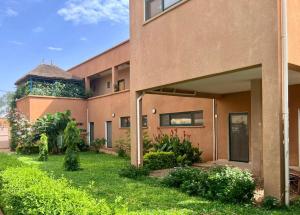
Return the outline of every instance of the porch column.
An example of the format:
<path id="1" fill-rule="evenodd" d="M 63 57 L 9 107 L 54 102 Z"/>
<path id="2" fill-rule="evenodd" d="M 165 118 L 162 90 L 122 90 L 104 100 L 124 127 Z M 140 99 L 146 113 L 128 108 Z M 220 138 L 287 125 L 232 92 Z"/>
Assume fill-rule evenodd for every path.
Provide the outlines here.
<path id="1" fill-rule="evenodd" d="M 142 166 L 143 164 L 143 145 L 142 124 L 142 100 L 143 94 L 139 92 L 135 92 L 133 91 L 130 96 L 130 100 L 131 106 L 130 104 L 131 116 L 131 164 L 137 166 Z"/>
<path id="2" fill-rule="evenodd" d="M 87 76 L 85 79 L 85 89 L 86 91 L 90 91 L 90 80 Z"/>
<path id="3" fill-rule="evenodd" d="M 272 196 L 277 198 L 282 202 L 284 195 L 284 176 L 283 143 L 283 137 L 282 114 L 282 103 L 281 80 L 281 67 L 277 60 L 262 65 L 262 106 L 263 132 L 262 136 L 263 140 L 263 166 L 264 186 L 265 196 Z"/>
<path id="4" fill-rule="evenodd" d="M 112 68 L 112 92 L 116 92 L 115 88 L 115 84 L 117 84 L 118 77 L 117 76 L 117 69 L 114 65 Z"/>
<path id="5" fill-rule="evenodd" d="M 252 80 L 251 83 L 251 137 L 251 154 L 252 170 L 254 175 L 257 176 L 262 177 L 262 167 L 263 163 L 262 156 L 263 151 L 262 138 L 262 82 L 261 78 L 256 80 Z"/>

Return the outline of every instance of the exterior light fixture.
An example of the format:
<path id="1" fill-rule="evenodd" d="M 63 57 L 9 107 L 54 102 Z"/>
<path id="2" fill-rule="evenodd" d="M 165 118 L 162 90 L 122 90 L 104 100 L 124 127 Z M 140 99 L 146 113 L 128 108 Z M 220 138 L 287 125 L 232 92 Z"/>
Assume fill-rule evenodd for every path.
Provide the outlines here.
<path id="1" fill-rule="evenodd" d="M 115 117 L 115 113 L 112 113 L 112 117 L 114 118 Z"/>
<path id="2" fill-rule="evenodd" d="M 152 110 L 153 115 L 154 114 L 156 114 L 156 109 L 154 107 Z"/>

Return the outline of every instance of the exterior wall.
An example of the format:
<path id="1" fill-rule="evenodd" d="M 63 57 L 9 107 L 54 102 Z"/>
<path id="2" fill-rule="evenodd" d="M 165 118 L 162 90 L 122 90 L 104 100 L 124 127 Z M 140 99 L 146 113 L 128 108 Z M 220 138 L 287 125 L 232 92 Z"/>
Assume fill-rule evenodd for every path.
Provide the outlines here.
<path id="1" fill-rule="evenodd" d="M 262 1 L 243 1 L 237 0 L 225 1 L 221 0 L 209 1 L 186 0 L 174 8 L 163 14 L 156 19 L 144 23 L 144 1 L 139 1 L 131 0 L 131 65 L 132 85 L 136 91 L 155 87 L 186 80 L 233 70 L 259 64 L 268 64 L 273 61 L 277 62 L 277 58 L 273 58 L 274 49 L 277 45 L 277 34 L 278 30 L 277 25 L 278 8 L 277 1 L 270 0 Z"/>
<path id="2" fill-rule="evenodd" d="M 300 1 L 298 0 L 289 0 L 287 1 L 288 5 L 288 29 L 289 49 L 289 62 L 292 64 L 300 66 L 300 56 L 299 52 L 300 48 L 300 40 L 299 36 L 300 32 Z"/>
<path id="3" fill-rule="evenodd" d="M 212 100 L 193 98 L 181 98 L 169 96 L 149 95 L 145 95 L 143 102 L 143 115 L 147 115 L 148 121 L 148 127 L 144 129 L 148 134 L 151 139 L 160 132 L 170 134 L 171 130 L 177 129 L 179 136 L 183 137 L 184 131 L 187 135 L 191 135 L 191 140 L 194 146 L 203 151 L 203 160 L 212 160 L 213 155 L 212 142 L 213 139 L 212 134 Z M 130 95 L 129 91 L 125 91 L 118 93 L 89 99 L 88 102 L 89 122 L 94 122 L 94 129 L 95 138 L 105 138 L 105 121 L 112 121 L 112 138 L 113 148 L 116 144 L 116 140 L 125 137 L 130 132 L 128 128 L 120 128 L 120 117 L 130 116 Z M 204 126 L 186 127 L 160 127 L 160 114 L 164 113 L 168 113 L 188 111 L 196 111 L 199 110 L 204 110 Z M 156 114 L 152 114 L 152 109 L 156 108 Z M 115 117 L 111 117 L 114 112 Z"/>
<path id="4" fill-rule="evenodd" d="M 290 130 L 289 128 L 290 136 L 290 165 L 295 166 L 299 166 L 298 151 L 299 153 L 298 142 L 298 115 L 298 111 L 300 108 L 300 85 L 294 85 L 289 87 L 289 110 Z"/>
<path id="5" fill-rule="evenodd" d="M 113 67 L 129 61 L 130 59 L 129 41 L 126 41 L 108 50 L 103 53 L 88 60 L 68 70 L 70 73 L 78 77 L 84 78 L 109 69 Z"/>
<path id="6" fill-rule="evenodd" d="M 113 86 L 112 79 L 111 75 L 108 75 L 91 81 L 91 87 L 95 86 L 95 91 L 93 91 L 94 96 L 103 95 L 108 94 L 113 92 Z M 107 82 L 110 82 L 110 88 L 107 88 Z"/>
<path id="7" fill-rule="evenodd" d="M 37 119 L 47 114 L 53 114 L 57 112 L 62 112 L 68 110 L 70 110 L 74 119 L 78 122 L 83 124 L 83 128 L 86 128 L 86 115 L 87 103 L 84 99 L 64 98 L 55 97 L 35 96 L 28 96 L 17 101 L 17 109 L 26 115 L 31 122 L 33 122 Z"/>
<path id="8" fill-rule="evenodd" d="M 218 116 L 217 121 L 217 126 L 218 152 L 217 159 L 224 159 L 228 160 L 229 156 L 228 151 L 229 153 L 229 114 L 232 113 L 247 112 L 248 114 L 249 132 L 251 129 L 251 123 L 250 125 L 251 119 L 251 99 L 250 92 L 241 92 L 243 93 L 238 93 L 225 95 L 221 98 L 217 100 L 217 112 Z M 249 149 L 251 149 L 251 145 L 249 143 Z M 249 150 L 250 155 L 252 150 Z M 250 137 L 250 132 L 249 133 L 249 139 Z M 251 140 L 248 141 L 251 143 Z M 251 159 L 251 155 L 249 158 Z"/>
<path id="9" fill-rule="evenodd" d="M 125 80 L 125 89 L 130 89 L 130 69 L 128 68 L 126 69 L 125 69 L 117 71 L 117 75 L 116 82 L 123 79 Z"/>

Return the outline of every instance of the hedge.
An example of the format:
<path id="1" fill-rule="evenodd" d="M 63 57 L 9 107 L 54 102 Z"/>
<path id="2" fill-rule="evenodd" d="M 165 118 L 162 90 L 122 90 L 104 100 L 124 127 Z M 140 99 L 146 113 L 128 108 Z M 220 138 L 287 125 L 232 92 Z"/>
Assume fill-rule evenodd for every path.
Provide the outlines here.
<path id="1" fill-rule="evenodd" d="M 176 157 L 174 153 L 175 152 L 150 152 L 144 155 L 144 165 L 151 170 L 165 169 L 175 167 L 176 165 Z"/>

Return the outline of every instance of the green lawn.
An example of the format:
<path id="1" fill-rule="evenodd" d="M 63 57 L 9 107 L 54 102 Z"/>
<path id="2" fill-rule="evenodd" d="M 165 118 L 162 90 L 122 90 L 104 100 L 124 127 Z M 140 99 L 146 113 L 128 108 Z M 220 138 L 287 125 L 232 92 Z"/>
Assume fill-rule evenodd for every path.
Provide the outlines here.
<path id="1" fill-rule="evenodd" d="M 109 202 L 113 202 L 119 196 L 123 197 L 124 201 L 128 202 L 130 211 L 149 210 L 154 210 L 187 209 L 191 211 L 191 214 L 254 214 L 300 214 L 300 206 L 293 206 L 290 210 L 268 211 L 248 205 L 237 205 L 225 204 L 215 201 L 210 201 L 203 199 L 189 196 L 173 189 L 162 187 L 158 179 L 147 178 L 137 181 L 119 177 L 118 172 L 119 169 L 129 164 L 129 160 L 124 159 L 109 155 L 90 153 L 80 153 L 80 159 L 83 170 L 75 172 L 67 172 L 62 169 L 63 156 L 50 156 L 49 162 L 38 162 L 35 156 L 18 156 L 19 160 L 31 165 L 35 165 L 58 178 L 63 176 L 71 180 L 73 185 L 81 188 L 89 192 L 95 197 L 99 199 L 105 199 Z"/>

